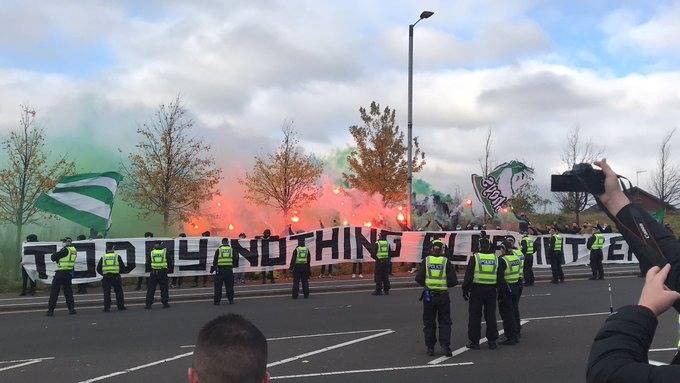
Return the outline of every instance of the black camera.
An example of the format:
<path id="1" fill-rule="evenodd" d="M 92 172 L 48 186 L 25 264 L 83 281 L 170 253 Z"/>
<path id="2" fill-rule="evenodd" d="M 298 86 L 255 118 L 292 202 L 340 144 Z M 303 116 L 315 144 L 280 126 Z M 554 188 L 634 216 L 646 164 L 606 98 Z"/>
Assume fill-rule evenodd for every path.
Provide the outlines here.
<path id="1" fill-rule="evenodd" d="M 601 170 L 594 169 L 589 163 L 580 163 L 573 166 L 572 170 L 567 171 L 560 175 L 551 175 L 551 191 L 556 192 L 583 192 L 598 195 L 602 194 L 606 191 L 604 186 L 605 176 Z"/>

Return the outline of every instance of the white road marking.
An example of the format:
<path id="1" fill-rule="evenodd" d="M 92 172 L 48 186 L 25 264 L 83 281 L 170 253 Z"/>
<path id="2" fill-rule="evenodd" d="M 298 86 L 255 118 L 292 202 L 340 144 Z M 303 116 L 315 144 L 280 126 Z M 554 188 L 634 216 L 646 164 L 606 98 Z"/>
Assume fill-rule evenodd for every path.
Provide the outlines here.
<path id="1" fill-rule="evenodd" d="M 303 335 L 280 337 L 272 338 L 268 338 L 267 341 L 288 340 L 306 338 L 322 337 L 344 335 L 348 335 L 355 334 L 376 332 L 391 331 L 391 329 L 377 329 L 373 330 L 365 330 L 353 331 L 341 332 L 327 333 L 315 334 Z M 191 348 L 195 347 L 195 345 L 184 345 L 179 348 Z"/>
<path id="2" fill-rule="evenodd" d="M 295 356 L 281 360 L 267 364 L 267 368 L 287 363 L 321 353 L 336 349 L 350 345 L 365 341 L 389 334 L 395 333 L 395 330 L 388 330 L 379 333 L 353 340 L 322 348 L 321 349 L 305 353 Z"/>
<path id="3" fill-rule="evenodd" d="M 536 293 L 538 294 L 534 294 L 522 295 L 521 298 L 532 297 L 538 297 L 551 296 L 551 293 Z"/>
<path id="4" fill-rule="evenodd" d="M 650 349 L 649 352 L 655 352 L 672 351 L 678 351 L 678 348 L 674 347 L 670 348 L 666 348 Z"/>
<path id="5" fill-rule="evenodd" d="M 452 358 L 469 350 L 467 347 L 462 347 L 452 352 L 452 357 L 443 356 L 435 359 L 429 362 L 428 361 L 428 365 L 437 365 L 442 362 Z M 489 340 L 485 337 L 481 339 L 480 340 L 480 344 L 484 344 Z M 530 321 L 525 320 L 521 320 L 520 325 L 522 326 L 525 324 L 529 322 Z M 499 336 L 504 334 L 504 330 L 501 330 L 498 332 Z"/>
<path id="6" fill-rule="evenodd" d="M 188 356 L 193 355 L 193 351 L 187 353 L 176 355 L 172 357 L 164 359 L 150 363 L 138 366 L 115 372 L 105 375 L 101 376 L 78 382 L 79 383 L 89 383 L 104 380 L 116 376 L 125 374 L 142 369 L 164 363 L 183 358 Z"/>
<path id="7" fill-rule="evenodd" d="M 610 315 L 612 314 L 608 311 L 606 312 L 587 313 L 579 314 L 573 314 L 565 315 L 551 316 L 537 317 L 523 318 L 523 320 L 531 321 L 540 320 L 560 319 L 571 318 L 584 317 L 593 316 Z"/>
<path id="8" fill-rule="evenodd" d="M 42 358 L 37 358 L 17 360 L 4 361 L 0 361 L 0 364 L 19 363 L 17 364 L 0 368 L 0 372 L 8 370 L 22 367 L 34 364 L 39 363 L 45 360 L 51 360 L 55 357 L 44 357 Z"/>
<path id="9" fill-rule="evenodd" d="M 658 366 L 664 366 L 669 364 L 667 363 L 661 362 L 652 360 L 650 360 L 647 362 L 651 365 Z"/>
<path id="10" fill-rule="evenodd" d="M 1 364 L 18 363 L 30 361 L 39 361 L 56 359 L 53 357 L 42 357 L 38 358 L 33 358 L 16 360 L 2 361 L 0 361 L 0 365 Z"/>
<path id="11" fill-rule="evenodd" d="M 420 369 L 437 368 L 441 368 L 473 365 L 473 362 L 462 362 L 460 363 L 429 365 L 407 366 L 370 369 L 358 370 L 336 371 L 330 372 L 316 373 L 292 375 L 277 376 L 269 378 L 272 380 L 295 379 L 311 377 L 327 376 L 366 373 L 410 370 Z"/>

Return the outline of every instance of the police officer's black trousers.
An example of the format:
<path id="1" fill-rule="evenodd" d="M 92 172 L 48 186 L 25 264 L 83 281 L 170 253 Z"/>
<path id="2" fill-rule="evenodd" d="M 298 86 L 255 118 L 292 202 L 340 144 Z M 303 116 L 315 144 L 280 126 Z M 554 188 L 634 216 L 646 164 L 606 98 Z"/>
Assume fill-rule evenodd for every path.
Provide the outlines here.
<path id="1" fill-rule="evenodd" d="M 63 288 L 64 295 L 69 312 L 74 310 L 74 301 L 72 287 L 72 277 L 70 272 L 57 271 L 53 277 L 52 284 L 50 290 L 50 296 L 48 306 L 48 311 L 53 311 L 56 306 L 56 304 L 61 288 Z"/>
<path id="2" fill-rule="evenodd" d="M 104 297 L 104 307 L 106 310 L 110 309 L 111 303 L 111 288 L 113 287 L 115 294 L 117 307 L 120 309 L 124 307 L 124 297 L 121 278 L 119 274 L 113 275 L 104 275 L 102 279 L 102 286 Z"/>
<path id="3" fill-rule="evenodd" d="M 503 324 L 504 332 L 507 339 L 518 341 L 519 339 L 520 320 L 519 313 L 519 307 L 520 289 L 518 284 L 506 284 L 504 283 L 499 285 L 498 302 L 499 311 Z"/>
<path id="4" fill-rule="evenodd" d="M 603 260 L 603 253 L 601 249 L 595 249 L 590 251 L 590 265 L 593 277 L 604 279 Z"/>
<path id="5" fill-rule="evenodd" d="M 147 284 L 146 305 L 148 307 L 152 305 L 154 301 L 154 297 L 157 285 L 161 286 L 160 287 L 161 293 L 161 301 L 164 306 L 168 304 L 169 299 L 168 286 L 168 281 L 167 270 L 152 270 L 151 274 L 147 280 Z"/>
<path id="6" fill-rule="evenodd" d="M 498 337 L 498 332 L 496 320 L 496 285 L 490 285 L 486 286 L 474 284 L 470 292 L 469 307 L 468 336 L 471 343 L 478 344 L 481 338 L 481 319 L 483 313 L 486 324 L 486 338 L 491 342 L 495 342 Z"/>
<path id="7" fill-rule="evenodd" d="M 297 299 L 299 294 L 300 284 L 302 285 L 303 296 L 306 298 L 309 296 L 309 281 L 310 271 L 308 267 L 294 267 L 293 275 L 292 298 Z"/>
<path id="8" fill-rule="evenodd" d="M 530 255 L 525 255 L 525 261 L 523 269 L 523 279 L 526 285 L 534 285 L 535 280 L 533 271 L 534 255 L 532 254 Z"/>
<path id="9" fill-rule="evenodd" d="M 388 261 L 376 261 L 374 271 L 374 279 L 376 286 L 376 292 L 380 294 L 383 290 L 386 294 L 390 290 L 389 271 L 389 265 Z"/>
<path id="10" fill-rule="evenodd" d="M 425 344 L 427 348 L 433 348 L 437 341 L 437 321 L 439 329 L 439 343 L 442 348 L 450 348 L 451 331 L 450 302 L 450 297 L 448 292 L 434 292 L 430 291 L 431 301 L 429 303 L 423 300 L 423 329 L 425 340 Z"/>
<path id="11" fill-rule="evenodd" d="M 553 252 L 551 256 L 550 263 L 551 270 L 552 274 L 552 281 L 555 282 L 564 280 L 564 275 L 561 264 L 563 255 L 561 251 L 557 252 Z"/>
<path id="12" fill-rule="evenodd" d="M 234 297 L 234 276 L 232 268 L 217 268 L 214 279 L 214 303 L 220 303 L 222 296 L 222 286 L 224 285 L 226 292 L 227 298 L 230 303 L 233 303 Z"/>

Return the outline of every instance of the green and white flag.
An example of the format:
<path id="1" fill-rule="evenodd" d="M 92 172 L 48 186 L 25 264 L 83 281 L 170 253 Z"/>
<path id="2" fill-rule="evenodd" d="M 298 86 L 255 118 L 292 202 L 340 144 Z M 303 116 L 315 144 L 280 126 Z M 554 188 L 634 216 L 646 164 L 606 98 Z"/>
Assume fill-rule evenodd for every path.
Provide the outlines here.
<path id="1" fill-rule="evenodd" d="M 109 229 L 111 212 L 118 184 L 124 178 L 117 172 L 105 172 L 103 173 L 89 173 L 62 177 L 53 190 L 42 195 L 36 202 L 36 208 L 60 216 L 83 226 L 103 232 Z"/>
<path id="2" fill-rule="evenodd" d="M 518 161 L 512 161 L 508 163 L 503 163 L 490 172 L 486 178 L 475 174 L 472 175 L 472 181 L 474 189 L 478 199 L 483 205 L 485 210 L 490 216 L 494 216 L 500 209 L 506 205 L 507 201 L 511 198 L 525 185 L 532 180 L 533 174 L 533 169 Z"/>

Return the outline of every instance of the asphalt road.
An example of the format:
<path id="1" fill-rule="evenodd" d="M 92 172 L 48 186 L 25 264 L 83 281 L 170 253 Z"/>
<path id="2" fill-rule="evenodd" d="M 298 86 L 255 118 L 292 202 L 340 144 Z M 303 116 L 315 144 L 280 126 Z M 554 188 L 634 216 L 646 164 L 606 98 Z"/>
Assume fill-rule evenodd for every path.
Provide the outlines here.
<path id="1" fill-rule="evenodd" d="M 197 332 L 202 324 L 222 313 L 236 312 L 253 321 L 269 339 L 269 370 L 274 380 L 304 382 L 438 382 L 452 381 L 465 382 L 487 381 L 510 382 L 542 381 L 561 382 L 584 381 L 585 363 L 593 337 L 609 311 L 608 281 L 575 280 L 561 285 L 542 283 L 525 289 L 521 309 L 524 320 L 522 344 L 493 351 L 484 346 L 478 351 L 466 350 L 467 307 L 458 288 L 452 290 L 453 326 L 452 348 L 458 353 L 448 361 L 426 356 L 422 336 L 421 313 L 418 288 L 406 287 L 395 289 L 390 296 L 372 297 L 369 290 L 328 292 L 313 294 L 310 299 L 293 301 L 285 296 L 257 295 L 241 298 L 232 306 L 214 306 L 207 300 L 174 303 L 170 309 L 162 310 L 158 304 L 150 311 L 144 310 L 137 304 L 131 304 L 128 311 L 104 313 L 97 308 L 82 308 L 75 317 L 59 310 L 54 318 L 46 318 L 43 311 L 0 314 L 0 381 L 25 382 L 141 382 L 145 381 L 184 382 Z M 614 292 L 615 307 L 636 302 L 642 282 L 638 277 L 610 279 Z M 653 348 L 672 348 L 677 340 L 675 315 L 669 312 L 662 317 Z M 674 353 L 670 351 L 650 352 L 650 360 L 669 361 Z"/>

